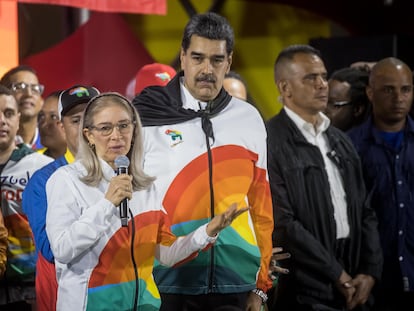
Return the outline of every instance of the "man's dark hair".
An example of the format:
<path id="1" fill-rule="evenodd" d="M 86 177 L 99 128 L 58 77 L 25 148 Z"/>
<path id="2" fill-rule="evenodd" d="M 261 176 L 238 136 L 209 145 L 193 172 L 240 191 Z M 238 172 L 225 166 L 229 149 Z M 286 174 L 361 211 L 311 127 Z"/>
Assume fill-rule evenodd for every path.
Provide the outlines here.
<path id="1" fill-rule="evenodd" d="M 350 84 L 349 95 L 351 105 L 356 106 L 363 106 L 364 112 L 359 119 L 360 120 L 355 120 L 355 125 L 359 124 L 366 119 L 369 115 L 371 111 L 371 105 L 369 100 L 366 94 L 366 87 L 369 82 L 369 72 L 362 70 L 358 68 L 345 67 L 337 70 L 332 73 L 329 79 L 332 80 L 336 80 L 340 82 L 346 82 Z"/>
<path id="2" fill-rule="evenodd" d="M 369 81 L 369 73 L 365 71 L 356 68 L 346 67 L 335 71 L 331 74 L 330 78 L 341 82 L 348 82 L 351 86 L 350 92 L 351 102 L 358 101 L 369 101 L 365 91 L 367 85 Z"/>
<path id="3" fill-rule="evenodd" d="M 56 90 L 54 91 L 53 91 L 46 96 L 45 99 L 45 100 L 48 99 L 52 97 L 57 98 L 59 98 L 60 94 L 65 90 Z"/>
<path id="4" fill-rule="evenodd" d="M 37 75 L 36 71 L 31 67 L 27 65 L 20 65 L 12 68 L 4 74 L 0 80 L 0 84 L 2 84 L 6 86 L 6 87 L 10 87 L 11 85 L 11 76 L 18 72 L 25 71 L 31 72 L 35 75 Z"/>
<path id="5" fill-rule="evenodd" d="M 232 70 L 229 71 L 229 72 L 225 74 L 225 78 L 232 78 L 240 81 L 245 87 L 247 95 L 247 102 L 253 105 L 254 106 L 256 106 L 254 99 L 252 97 L 249 92 L 246 80 L 238 73 Z"/>
<path id="6" fill-rule="evenodd" d="M 281 61 L 279 60 L 287 59 L 292 60 L 296 54 L 301 53 L 305 54 L 316 55 L 321 58 L 321 54 L 319 50 L 309 45 L 303 45 L 297 44 L 299 45 L 293 45 L 289 46 L 281 51 L 276 59 L 275 64 L 275 65 Z"/>
<path id="7" fill-rule="evenodd" d="M 296 54 L 302 54 L 315 55 L 322 59 L 321 54 L 319 50 L 309 45 L 299 44 L 295 45 L 291 45 L 285 48 L 280 52 L 275 61 L 274 68 L 275 82 L 278 78 L 279 80 L 280 70 L 281 65 L 289 62 L 292 61 Z"/>
<path id="8" fill-rule="evenodd" d="M 240 74 L 234 71 L 230 70 L 229 72 L 225 74 L 225 78 L 233 78 L 242 82 L 246 88 L 247 90 L 247 84 L 246 82 Z"/>
<path id="9" fill-rule="evenodd" d="M 13 91 L 12 93 L 11 89 L 8 88 L 4 85 L 0 84 L 0 95 L 3 95 L 14 96 Z"/>
<path id="10" fill-rule="evenodd" d="M 191 41 L 191 37 L 194 35 L 213 40 L 226 40 L 226 50 L 229 55 L 233 51 L 234 43 L 234 33 L 232 28 L 227 20 L 223 17 L 213 12 L 209 12 L 204 14 L 197 14 L 192 17 L 185 27 L 181 46 L 185 53 L 189 47 Z"/>

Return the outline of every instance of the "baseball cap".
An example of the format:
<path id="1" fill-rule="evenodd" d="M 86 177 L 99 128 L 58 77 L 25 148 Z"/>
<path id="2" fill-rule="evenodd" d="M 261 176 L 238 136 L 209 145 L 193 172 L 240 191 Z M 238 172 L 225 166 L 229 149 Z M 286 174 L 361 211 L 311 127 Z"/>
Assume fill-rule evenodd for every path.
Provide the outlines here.
<path id="1" fill-rule="evenodd" d="M 176 70 L 172 67 L 168 65 L 159 63 L 152 63 L 142 66 L 136 75 L 135 91 L 135 95 L 139 93 L 146 87 L 155 85 L 164 86 L 176 75 Z"/>
<path id="2" fill-rule="evenodd" d="M 89 102 L 90 99 L 99 94 L 100 94 L 99 90 L 94 87 L 81 85 L 75 85 L 63 91 L 62 91 L 59 97 L 58 107 L 60 119 L 61 118 L 66 115 L 71 109 L 77 105 Z"/>

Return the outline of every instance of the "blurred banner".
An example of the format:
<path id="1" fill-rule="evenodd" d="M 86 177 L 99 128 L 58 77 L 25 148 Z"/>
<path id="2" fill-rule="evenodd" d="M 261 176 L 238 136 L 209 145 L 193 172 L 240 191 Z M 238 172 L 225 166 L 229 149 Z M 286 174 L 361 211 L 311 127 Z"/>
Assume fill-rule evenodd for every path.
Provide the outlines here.
<path id="1" fill-rule="evenodd" d="M 17 4 L 13 1 L 0 1 L 0 42 L 2 42 L 1 46 L 0 55 L 0 77 L 10 68 L 16 66 L 18 63 L 18 33 L 17 10 Z"/>
<path id="2" fill-rule="evenodd" d="M 41 83 L 45 85 L 45 94 L 61 89 L 67 88 L 74 84 L 80 84 L 93 85 L 101 91 L 115 91 L 125 94 L 127 86 L 136 73 L 144 65 L 155 61 L 145 47 L 132 31 L 120 14 L 100 12 L 92 12 L 90 19 L 64 40 L 44 51 L 21 60 L 22 64 L 29 65 L 35 69 Z"/>
<path id="3" fill-rule="evenodd" d="M 56 5 L 69 6 L 88 9 L 97 11 L 106 12 L 131 13 L 165 15 L 167 11 L 167 0 L 18 0 L 16 1 L 22 3 L 43 4 L 49 4 Z M 17 0 L 15 0 L 8 0 L 13 2 Z"/>

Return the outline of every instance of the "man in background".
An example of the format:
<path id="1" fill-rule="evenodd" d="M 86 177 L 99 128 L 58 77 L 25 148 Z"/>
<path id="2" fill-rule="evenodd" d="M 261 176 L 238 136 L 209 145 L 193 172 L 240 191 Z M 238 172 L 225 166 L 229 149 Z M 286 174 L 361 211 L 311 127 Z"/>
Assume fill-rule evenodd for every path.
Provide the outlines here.
<path id="1" fill-rule="evenodd" d="M 308 45 L 292 45 L 282 50 L 276 59 L 274 69 L 275 81 L 281 95 L 283 107 L 279 114 L 269 120 L 267 124 L 268 136 L 268 170 L 272 194 L 275 224 L 274 243 L 291 254 L 291 259 L 285 263 L 290 272 L 288 276 L 281 273 L 278 283 L 278 291 L 272 311 L 351 310 L 366 307 L 372 288 L 381 275 L 382 257 L 375 214 L 368 201 L 359 158 L 349 138 L 341 131 L 330 125 L 330 120 L 322 113 L 326 108 L 328 97 L 327 71 L 318 50 Z"/>
<path id="2" fill-rule="evenodd" d="M 20 115 L 17 102 L 12 91 L 0 84 L 0 139 L 1 205 L 1 210 L 8 233 L 7 264 L 6 273 L 0 283 L 0 310 L 4 311 L 15 310 L 35 310 L 35 290 L 34 286 L 35 276 L 35 253 L 33 237 L 27 218 L 22 209 L 22 193 L 34 172 L 52 161 L 53 159 L 34 151 L 25 144 L 16 145 L 16 137 L 19 126 Z"/>
<path id="3" fill-rule="evenodd" d="M 225 79 L 223 81 L 223 86 L 226 91 L 232 96 L 236 97 L 245 101 L 248 101 L 247 96 L 247 87 L 245 82 L 241 76 L 237 73 L 234 71 L 230 71 L 225 75 Z"/>
<path id="4" fill-rule="evenodd" d="M 15 98 L 17 102 L 20 115 L 20 125 L 17 134 L 17 143 L 23 142 L 31 148 L 35 150 L 42 148 L 38 127 L 38 115 L 42 107 L 43 103 L 42 95 L 44 90 L 44 85 L 40 84 L 35 70 L 31 67 L 26 65 L 20 65 L 7 71 L 0 80 L 0 84 L 5 86 L 12 90 Z"/>
<path id="5" fill-rule="evenodd" d="M 45 99 L 42 108 L 39 113 L 38 118 L 38 125 L 41 143 L 44 147 L 42 149 L 38 149 L 37 151 L 51 157 L 55 159 L 65 154 L 67 147 L 65 135 L 62 123 L 59 117 L 58 106 L 59 97 L 61 90 L 50 93 Z"/>
<path id="6" fill-rule="evenodd" d="M 407 64 L 396 58 L 390 57 L 378 61 L 372 69 L 367 90 L 367 94 L 372 104 L 372 116 L 365 122 L 348 133 L 352 140 L 361 159 L 365 182 L 368 190 L 372 195 L 372 206 L 375 210 L 379 221 L 379 230 L 384 259 L 384 265 L 381 281 L 374 292 L 376 300 L 375 311 L 412 310 L 414 305 L 414 229 L 412 222 L 414 214 L 414 121 L 409 115 L 413 97 L 413 82 L 412 71 Z"/>
<path id="7" fill-rule="evenodd" d="M 353 127 L 358 125 L 367 119 L 371 112 L 371 105 L 366 93 L 366 88 L 368 84 L 369 73 L 356 68 L 346 67 L 337 70 L 333 72 L 328 81 L 329 87 L 329 91 L 327 107 L 325 111 L 326 115 L 330 118 L 332 125 L 344 131 L 347 131 Z"/>

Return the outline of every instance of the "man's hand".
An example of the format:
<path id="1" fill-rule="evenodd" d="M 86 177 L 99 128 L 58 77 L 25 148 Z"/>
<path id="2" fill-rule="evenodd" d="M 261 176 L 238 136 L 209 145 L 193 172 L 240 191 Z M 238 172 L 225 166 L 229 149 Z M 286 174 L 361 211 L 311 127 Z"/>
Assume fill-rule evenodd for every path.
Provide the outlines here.
<path id="1" fill-rule="evenodd" d="M 281 253 L 284 249 L 280 247 L 276 247 L 272 249 L 272 255 L 269 268 L 269 275 L 273 281 L 277 277 L 273 275 L 276 273 L 288 274 L 290 270 L 281 267 L 278 265 L 278 261 L 286 259 L 291 257 L 290 253 Z"/>
<path id="2" fill-rule="evenodd" d="M 236 218 L 250 209 L 250 207 L 246 207 L 239 209 L 237 209 L 238 204 L 237 203 L 233 203 L 233 204 L 229 206 L 225 212 L 219 215 L 216 215 L 208 224 L 206 229 L 209 236 L 212 237 L 216 236 L 220 231 L 229 226 L 230 226 L 234 219 Z"/>
<path id="3" fill-rule="evenodd" d="M 344 270 L 343 270 L 339 278 L 336 283 L 336 286 L 340 293 L 344 296 L 348 309 L 351 304 L 354 295 L 356 291 L 356 289 L 353 284 L 352 282 L 353 280 L 351 276 Z"/>
<path id="4" fill-rule="evenodd" d="M 247 301 L 246 311 L 261 311 L 261 307 L 263 303 L 261 297 L 260 297 L 256 294 L 252 292 L 250 292 L 248 296 Z"/>
<path id="5" fill-rule="evenodd" d="M 350 282 L 350 283 L 355 289 L 356 290 L 351 300 L 347 306 L 350 310 L 354 309 L 356 306 L 365 304 L 369 297 L 371 291 L 375 283 L 375 279 L 372 276 L 364 274 L 357 274 Z"/>

